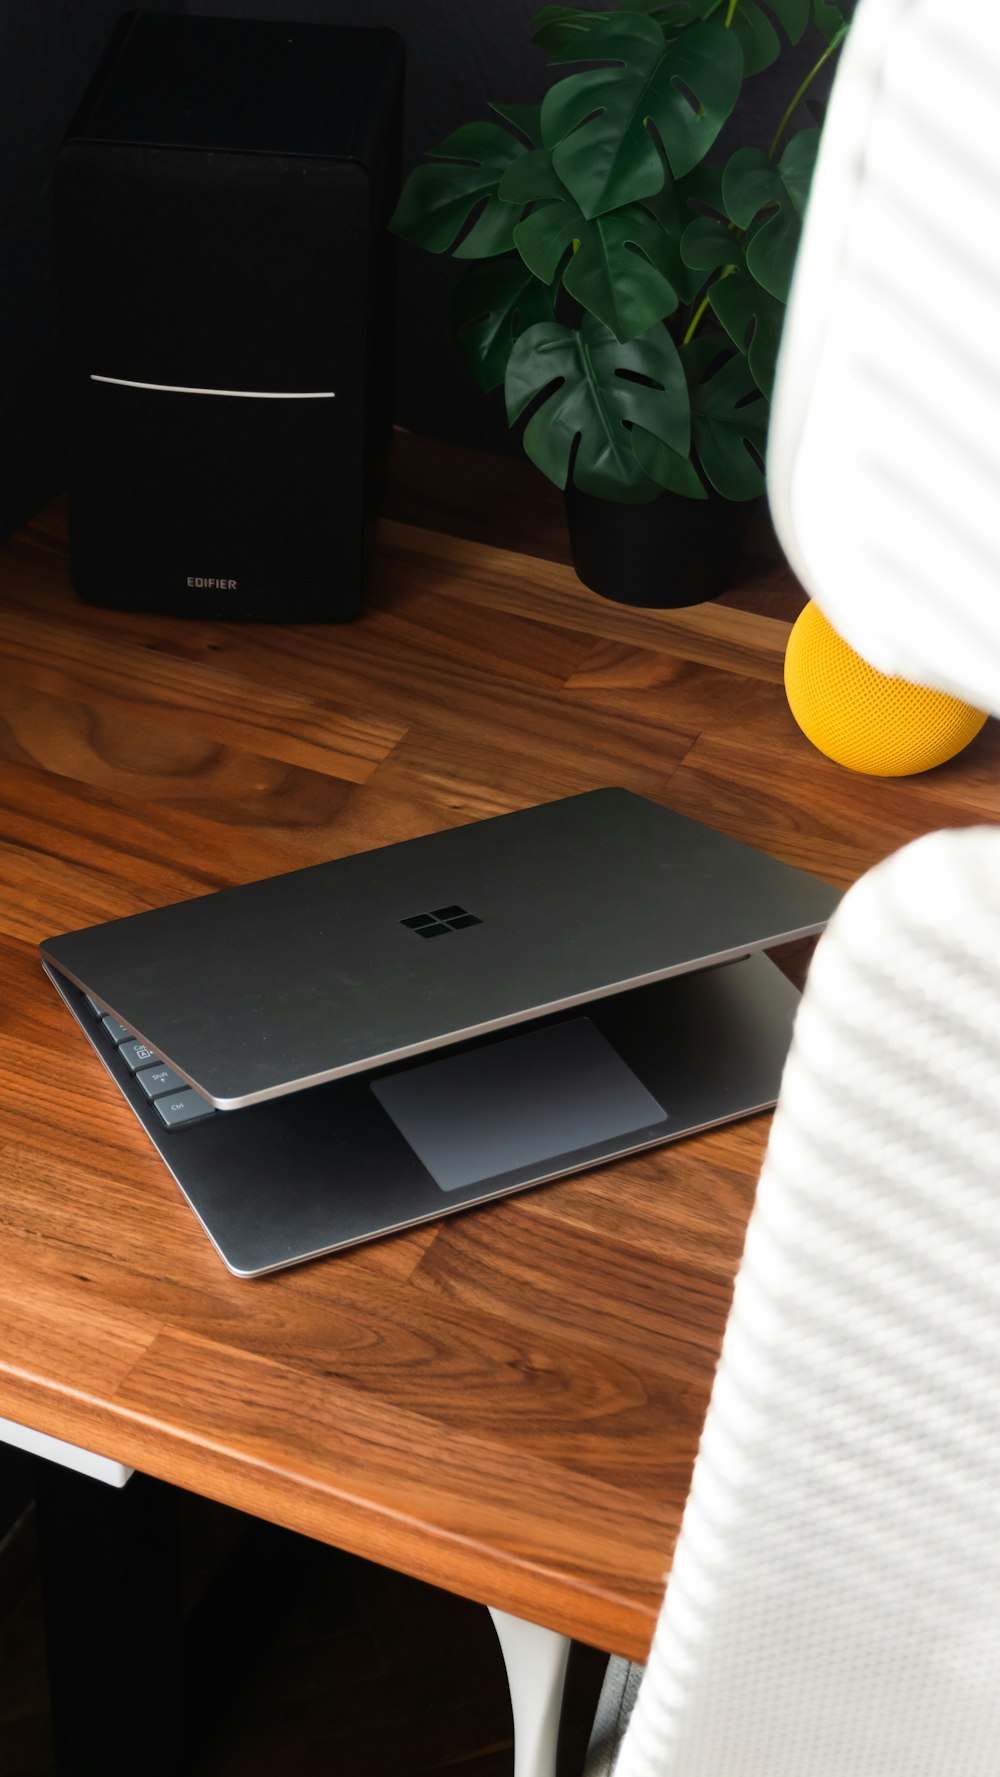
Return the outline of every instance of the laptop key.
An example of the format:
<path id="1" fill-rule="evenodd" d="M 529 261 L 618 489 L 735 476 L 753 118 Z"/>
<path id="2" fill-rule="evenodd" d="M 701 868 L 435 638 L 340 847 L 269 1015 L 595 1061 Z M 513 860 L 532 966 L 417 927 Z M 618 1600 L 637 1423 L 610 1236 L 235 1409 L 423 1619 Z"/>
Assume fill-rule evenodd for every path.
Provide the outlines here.
<path id="1" fill-rule="evenodd" d="M 135 1074 L 136 1081 L 149 1099 L 153 1100 L 168 1093 L 179 1093 L 187 1088 L 187 1081 L 165 1062 L 158 1065 L 142 1069 Z"/>
<path id="2" fill-rule="evenodd" d="M 199 1094 L 189 1087 L 180 1092 L 154 1100 L 154 1107 L 165 1124 L 169 1129 L 215 1115 L 214 1108 Z"/>
<path id="3" fill-rule="evenodd" d="M 143 1042 L 136 1040 L 132 1040 L 119 1044 L 119 1054 L 133 1073 L 149 1065 L 160 1062 L 160 1057 Z"/>
<path id="4" fill-rule="evenodd" d="M 105 1030 L 117 1045 L 132 1038 L 132 1031 L 112 1014 L 103 1014 L 101 1020 Z"/>

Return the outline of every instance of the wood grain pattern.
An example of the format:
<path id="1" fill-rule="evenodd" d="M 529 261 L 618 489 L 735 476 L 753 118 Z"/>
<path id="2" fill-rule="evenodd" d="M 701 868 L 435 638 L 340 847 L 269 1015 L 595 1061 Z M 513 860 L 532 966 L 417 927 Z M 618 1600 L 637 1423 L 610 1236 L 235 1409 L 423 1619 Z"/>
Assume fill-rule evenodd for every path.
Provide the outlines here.
<path id="1" fill-rule="evenodd" d="M 901 842 L 940 825 L 998 818 L 1000 731 L 992 722 L 959 760 L 923 778 L 887 782 L 848 775 L 813 752 L 790 720 L 780 684 L 783 646 L 802 597 L 763 526 L 753 533 L 743 575 L 723 601 L 679 613 L 636 612 L 586 593 L 571 572 L 560 506 L 528 470 L 401 438 L 370 603 L 350 626 L 255 627 L 158 619 L 83 607 L 68 587 L 64 509 L 58 502 L 0 550 L 0 968 L 0 1413 L 134 1464 L 194 1491 L 626 1654 L 645 1654 L 676 1534 L 769 1122 L 760 1117 L 276 1277 L 241 1283 L 225 1272 L 112 1084 L 92 1061 L 40 971 L 34 945 L 53 932 L 611 782 L 621 783 L 844 885 Z M 801 972 L 808 946 L 785 959 Z"/>

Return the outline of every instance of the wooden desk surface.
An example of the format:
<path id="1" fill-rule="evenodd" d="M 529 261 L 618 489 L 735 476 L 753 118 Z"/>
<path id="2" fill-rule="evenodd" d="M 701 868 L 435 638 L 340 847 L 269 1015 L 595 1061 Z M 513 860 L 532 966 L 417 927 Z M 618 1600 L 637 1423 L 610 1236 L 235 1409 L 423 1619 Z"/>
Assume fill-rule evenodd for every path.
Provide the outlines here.
<path id="1" fill-rule="evenodd" d="M 236 627 L 115 614 L 78 604 L 68 586 L 63 510 L 57 505 L 0 550 L 0 959 L 0 1413 L 231 1504 L 618 1652 L 645 1654 L 676 1533 L 767 1129 L 760 1117 L 295 1270 L 248 1283 L 227 1274 L 113 1084 L 105 1078 L 42 975 L 33 947 L 43 935 L 607 783 L 623 784 L 844 885 L 900 843 L 931 828 L 1000 818 L 1000 728 L 992 722 L 959 760 L 924 778 L 888 782 L 852 776 L 815 754 L 791 723 L 781 688 L 783 645 L 800 596 L 763 529 L 753 538 L 742 583 L 726 600 L 681 613 L 632 612 L 587 594 L 567 567 L 560 503 L 530 470 L 400 438 L 373 596 L 361 621 L 337 628 Z"/>

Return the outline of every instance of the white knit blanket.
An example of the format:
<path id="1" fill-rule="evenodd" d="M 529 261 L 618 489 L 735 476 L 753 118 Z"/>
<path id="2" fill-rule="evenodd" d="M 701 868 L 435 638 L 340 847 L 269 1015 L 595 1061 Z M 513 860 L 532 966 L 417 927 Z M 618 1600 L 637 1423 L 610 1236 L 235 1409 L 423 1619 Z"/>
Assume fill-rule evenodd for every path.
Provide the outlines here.
<path id="1" fill-rule="evenodd" d="M 848 894 L 818 949 L 800 1008 L 667 1597 L 615 1777 L 997 1777 L 1000 1772 L 1000 830 L 976 829 L 921 838 L 869 874 Z"/>

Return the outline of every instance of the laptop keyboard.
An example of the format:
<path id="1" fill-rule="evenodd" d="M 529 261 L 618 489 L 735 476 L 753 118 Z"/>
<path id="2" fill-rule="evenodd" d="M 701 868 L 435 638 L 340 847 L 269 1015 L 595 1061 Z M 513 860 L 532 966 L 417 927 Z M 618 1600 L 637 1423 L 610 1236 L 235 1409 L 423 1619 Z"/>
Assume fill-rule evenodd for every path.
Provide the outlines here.
<path id="1" fill-rule="evenodd" d="M 103 1028 L 108 1044 L 116 1047 L 118 1054 L 166 1128 L 171 1129 L 216 1116 L 216 1110 L 168 1064 L 144 1043 L 136 1039 L 133 1034 L 120 1020 L 109 1014 L 88 995 L 86 1001 L 94 1017 Z"/>

